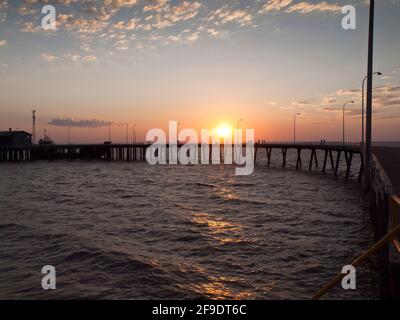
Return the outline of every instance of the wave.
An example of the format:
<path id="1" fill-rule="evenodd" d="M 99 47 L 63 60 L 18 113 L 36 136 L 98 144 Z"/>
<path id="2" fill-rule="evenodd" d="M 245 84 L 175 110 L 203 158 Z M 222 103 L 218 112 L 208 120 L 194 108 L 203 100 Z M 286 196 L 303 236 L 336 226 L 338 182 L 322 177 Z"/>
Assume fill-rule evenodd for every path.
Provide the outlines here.
<path id="1" fill-rule="evenodd" d="M 205 187 L 213 188 L 217 188 L 217 186 L 213 184 L 201 183 L 195 183 L 196 186 Z"/>
<path id="2" fill-rule="evenodd" d="M 254 187 L 257 185 L 253 183 L 234 183 L 230 186 L 237 187 Z"/>

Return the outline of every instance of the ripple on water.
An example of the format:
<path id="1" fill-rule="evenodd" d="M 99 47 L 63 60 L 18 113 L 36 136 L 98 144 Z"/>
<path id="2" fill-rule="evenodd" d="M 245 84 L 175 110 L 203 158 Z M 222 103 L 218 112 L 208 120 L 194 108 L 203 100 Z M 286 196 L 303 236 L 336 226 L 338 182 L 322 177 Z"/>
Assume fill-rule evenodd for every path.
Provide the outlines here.
<path id="1" fill-rule="evenodd" d="M 0 284 L 0 298 L 46 298 L 40 287 L 40 266 L 51 264 L 56 266 L 58 278 L 55 298 L 72 298 L 185 299 L 198 298 L 227 299 L 307 299 L 337 272 L 343 264 L 352 261 L 355 255 L 369 246 L 373 240 L 370 221 L 356 182 L 348 182 L 328 176 L 268 167 L 260 165 L 251 177 L 237 177 L 232 166 L 166 166 L 152 167 L 142 163 L 65 162 L 6 164 L 0 166 L 0 193 L 4 195 L 0 204 L 2 219 L 0 223 Z M 373 262 L 364 266 L 355 292 L 332 291 L 328 297 L 337 299 L 346 298 L 366 299 L 379 297 L 379 278 Z"/>

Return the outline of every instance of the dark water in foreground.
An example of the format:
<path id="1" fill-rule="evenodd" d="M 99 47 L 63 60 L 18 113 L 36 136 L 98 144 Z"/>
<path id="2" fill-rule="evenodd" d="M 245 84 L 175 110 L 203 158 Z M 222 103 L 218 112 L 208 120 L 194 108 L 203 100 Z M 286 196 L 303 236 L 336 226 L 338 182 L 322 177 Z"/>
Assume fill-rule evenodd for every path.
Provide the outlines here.
<path id="1" fill-rule="evenodd" d="M 302 172 L 259 165 L 254 175 L 247 177 L 236 177 L 232 166 L 177 166 L 151 167 L 145 163 L 60 162 L 0 164 L 0 299 L 37 298 L 43 299 L 76 298 L 148 299 L 183 298 L 308 299 L 327 281 L 372 243 L 372 231 L 367 208 L 363 207 L 363 195 L 356 182 L 317 173 Z M 350 292 L 337 288 L 326 297 L 335 299 L 362 299 L 379 298 L 379 281 L 374 261 L 357 270 L 357 290 Z M 48 293 L 41 289 L 41 267 L 50 264 L 57 268 L 57 289 Z"/>

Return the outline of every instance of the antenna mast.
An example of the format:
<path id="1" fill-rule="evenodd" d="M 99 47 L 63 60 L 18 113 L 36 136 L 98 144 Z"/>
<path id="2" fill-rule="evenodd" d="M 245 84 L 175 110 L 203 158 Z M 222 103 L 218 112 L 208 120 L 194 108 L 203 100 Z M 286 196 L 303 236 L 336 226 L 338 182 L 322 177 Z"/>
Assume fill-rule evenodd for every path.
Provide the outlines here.
<path id="1" fill-rule="evenodd" d="M 36 144 L 36 110 L 33 110 L 32 113 L 32 143 L 35 144 Z"/>

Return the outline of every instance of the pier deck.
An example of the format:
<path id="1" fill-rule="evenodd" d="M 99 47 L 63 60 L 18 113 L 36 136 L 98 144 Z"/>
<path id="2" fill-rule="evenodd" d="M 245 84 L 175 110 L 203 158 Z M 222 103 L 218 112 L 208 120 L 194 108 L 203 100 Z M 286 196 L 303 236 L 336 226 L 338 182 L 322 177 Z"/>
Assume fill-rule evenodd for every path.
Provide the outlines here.
<path id="1" fill-rule="evenodd" d="M 373 154 L 376 156 L 390 181 L 393 189 L 393 193 L 400 197 L 400 147 L 394 147 L 374 146 L 373 149 Z"/>

